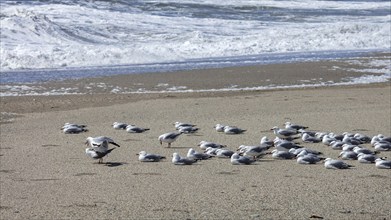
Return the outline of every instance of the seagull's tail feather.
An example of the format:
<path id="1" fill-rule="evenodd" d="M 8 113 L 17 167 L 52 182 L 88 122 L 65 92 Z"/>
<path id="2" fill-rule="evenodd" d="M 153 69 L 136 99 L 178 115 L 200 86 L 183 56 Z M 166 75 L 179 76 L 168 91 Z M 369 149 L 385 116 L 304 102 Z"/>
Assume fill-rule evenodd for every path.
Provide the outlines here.
<path id="1" fill-rule="evenodd" d="M 108 154 L 113 150 L 116 148 L 110 148 L 112 149 L 108 149 L 106 152 L 106 154 Z"/>
<path id="2" fill-rule="evenodd" d="M 112 144 L 118 147 L 120 147 L 120 145 L 118 145 L 118 144 L 114 142 L 110 142 L 110 144 Z"/>

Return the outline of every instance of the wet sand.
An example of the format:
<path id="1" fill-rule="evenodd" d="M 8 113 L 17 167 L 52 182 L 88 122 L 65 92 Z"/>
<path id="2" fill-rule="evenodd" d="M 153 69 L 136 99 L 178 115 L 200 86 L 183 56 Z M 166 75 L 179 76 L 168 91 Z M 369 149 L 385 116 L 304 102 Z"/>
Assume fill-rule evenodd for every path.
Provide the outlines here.
<path id="1" fill-rule="evenodd" d="M 274 160 L 268 155 L 249 166 L 233 166 L 228 159 L 215 158 L 189 166 L 176 166 L 171 163 L 172 152 L 178 152 L 183 157 L 190 147 L 200 151 L 197 145 L 200 141 L 205 140 L 226 144 L 229 149 L 236 150 L 239 145 L 257 145 L 262 136 L 275 137 L 270 128 L 281 125 L 287 121 L 307 125 L 311 130 L 339 133 L 345 132 L 360 133 L 372 136 L 378 134 L 391 135 L 391 87 L 389 83 L 356 86 L 226 92 L 143 94 L 113 94 L 104 92 L 82 95 L 23 97 L 2 97 L 2 111 L 17 114 L 2 114 L 0 156 L 1 200 L 0 219 L 308 219 L 312 218 L 335 219 L 391 219 L 391 170 L 377 169 L 374 164 L 362 164 L 355 161 L 348 161 L 354 168 L 346 170 L 326 170 L 322 163 L 314 165 L 298 165 L 295 160 Z M 114 150 L 105 160 L 106 164 L 98 164 L 84 154 L 86 136 L 110 136 L 122 146 Z M 157 138 L 162 133 L 174 131 L 174 121 L 194 122 L 201 131 L 192 135 L 184 134 L 169 148 L 160 145 Z M 150 128 L 145 134 L 130 134 L 123 130 L 114 130 L 111 126 L 116 120 Z M 216 132 L 212 127 L 218 123 L 237 126 L 248 130 L 243 135 L 227 135 Z M 63 134 L 60 129 L 66 121 L 88 125 L 89 132 L 78 134 Z M 137 160 L 137 153 L 142 150 L 163 155 L 168 159 L 158 163 L 142 163 Z M 325 157 L 336 158 L 340 152 L 324 145 L 303 143 L 299 140 L 300 144 L 323 152 Z M 287 81 L 296 74 L 298 79 L 306 67 L 299 64 L 292 64 L 285 67 L 293 74 L 284 76 Z M 172 77 L 172 84 L 188 75 L 177 73 L 163 73 Z M 120 76 L 111 80 L 131 81 L 137 76 Z M 246 71 L 253 72 L 252 67 L 231 68 L 233 72 Z M 191 71 L 190 79 L 199 79 L 203 72 Z M 142 79 L 153 85 L 160 80 L 151 76 Z M 220 81 L 205 78 L 194 83 L 211 83 Z M 253 79 L 243 77 L 244 81 L 256 81 L 260 75 L 252 74 Z M 313 70 L 322 69 L 317 63 L 312 63 Z M 380 152 L 381 156 L 391 157 L 391 152 Z M 285 71 L 274 66 L 274 71 L 281 72 Z M 237 84 L 243 78 L 237 76 Z M 334 77 L 332 72 L 325 77 Z M 103 79 L 89 79 L 97 82 Z"/>

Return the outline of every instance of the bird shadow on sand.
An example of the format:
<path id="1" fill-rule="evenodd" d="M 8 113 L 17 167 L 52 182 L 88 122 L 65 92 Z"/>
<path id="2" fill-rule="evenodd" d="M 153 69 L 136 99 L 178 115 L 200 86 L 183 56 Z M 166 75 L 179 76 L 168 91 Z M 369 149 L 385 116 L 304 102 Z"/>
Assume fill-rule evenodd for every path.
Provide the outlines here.
<path id="1" fill-rule="evenodd" d="M 121 166 L 129 163 L 123 162 L 108 162 L 104 163 L 105 166 L 112 167 L 116 167 Z"/>

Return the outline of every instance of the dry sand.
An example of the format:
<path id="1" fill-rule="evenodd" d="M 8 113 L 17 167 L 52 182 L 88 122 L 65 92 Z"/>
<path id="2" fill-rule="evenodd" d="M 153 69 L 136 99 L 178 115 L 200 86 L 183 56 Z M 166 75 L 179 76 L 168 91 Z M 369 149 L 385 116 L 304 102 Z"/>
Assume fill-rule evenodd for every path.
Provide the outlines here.
<path id="1" fill-rule="evenodd" d="M 281 126 L 286 121 L 308 125 L 312 130 L 338 133 L 347 132 L 360 132 L 371 136 L 378 134 L 391 135 L 391 83 L 373 85 L 342 87 L 225 93 L 134 95 L 114 95 L 106 94 L 48 97 L 20 97 L 2 98 L 2 112 L 15 112 L 19 115 L 8 115 L 1 124 L 0 179 L 1 200 L 0 219 L 306 219 L 313 218 L 336 219 L 391 219 L 391 170 L 379 170 L 372 164 L 361 164 L 356 161 L 347 161 L 355 168 L 347 170 L 326 170 L 322 164 L 310 165 L 299 165 L 293 160 L 273 160 L 269 155 L 259 160 L 254 166 L 233 166 L 228 159 L 215 158 L 190 166 L 176 166 L 171 163 L 172 152 L 177 152 L 184 156 L 190 147 L 200 150 L 197 145 L 202 139 L 227 144 L 229 149 L 235 150 L 240 144 L 257 145 L 262 136 L 275 137 L 269 129 L 274 126 Z M 98 164 L 84 154 L 86 136 L 111 136 L 121 145 L 106 158 L 107 165 Z M 169 148 L 160 145 L 157 138 L 160 134 L 174 130 L 172 122 L 181 121 L 194 123 L 201 129 L 196 135 L 183 135 Z M 151 128 L 147 133 L 131 134 L 121 130 L 115 130 L 110 126 L 115 120 Z M 136 153 L 142 150 L 167 156 L 167 160 L 157 163 L 143 163 L 138 161 Z M 89 132 L 80 134 L 63 134 L 60 129 L 65 122 L 88 124 Z M 243 135 L 227 135 L 216 132 L 212 127 L 218 123 L 238 126 L 247 130 Z M 321 151 L 328 157 L 336 158 L 339 152 L 321 144 L 302 144 Z M 391 157 L 391 152 L 381 152 L 381 156 Z M 98 107 L 102 100 L 106 101 L 105 105 Z M 5 123 L 10 117 L 13 121 Z"/>

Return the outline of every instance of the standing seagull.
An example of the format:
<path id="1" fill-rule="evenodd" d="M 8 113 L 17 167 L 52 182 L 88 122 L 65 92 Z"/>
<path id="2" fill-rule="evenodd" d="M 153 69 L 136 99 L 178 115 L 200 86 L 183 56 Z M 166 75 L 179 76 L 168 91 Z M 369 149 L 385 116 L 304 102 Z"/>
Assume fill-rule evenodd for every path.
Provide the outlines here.
<path id="1" fill-rule="evenodd" d="M 102 153 L 106 152 L 108 149 L 108 145 L 111 144 L 115 145 L 115 146 L 119 147 L 121 146 L 114 142 L 114 140 L 108 137 L 102 136 L 98 136 L 100 137 L 87 137 L 85 144 L 88 146 L 89 146 L 96 151 L 100 151 Z"/>
<path id="2" fill-rule="evenodd" d="M 168 143 L 168 147 L 171 147 L 171 143 L 175 141 L 176 141 L 176 139 L 183 133 L 170 132 L 168 133 L 166 133 L 159 136 L 158 139 L 161 145 L 162 145 L 163 142 Z"/>
<path id="3" fill-rule="evenodd" d="M 98 163 L 100 164 L 103 163 L 103 157 L 107 155 L 113 150 L 116 148 L 109 149 L 104 152 L 97 151 L 91 148 L 86 148 L 86 155 L 94 159 L 98 159 Z"/>

